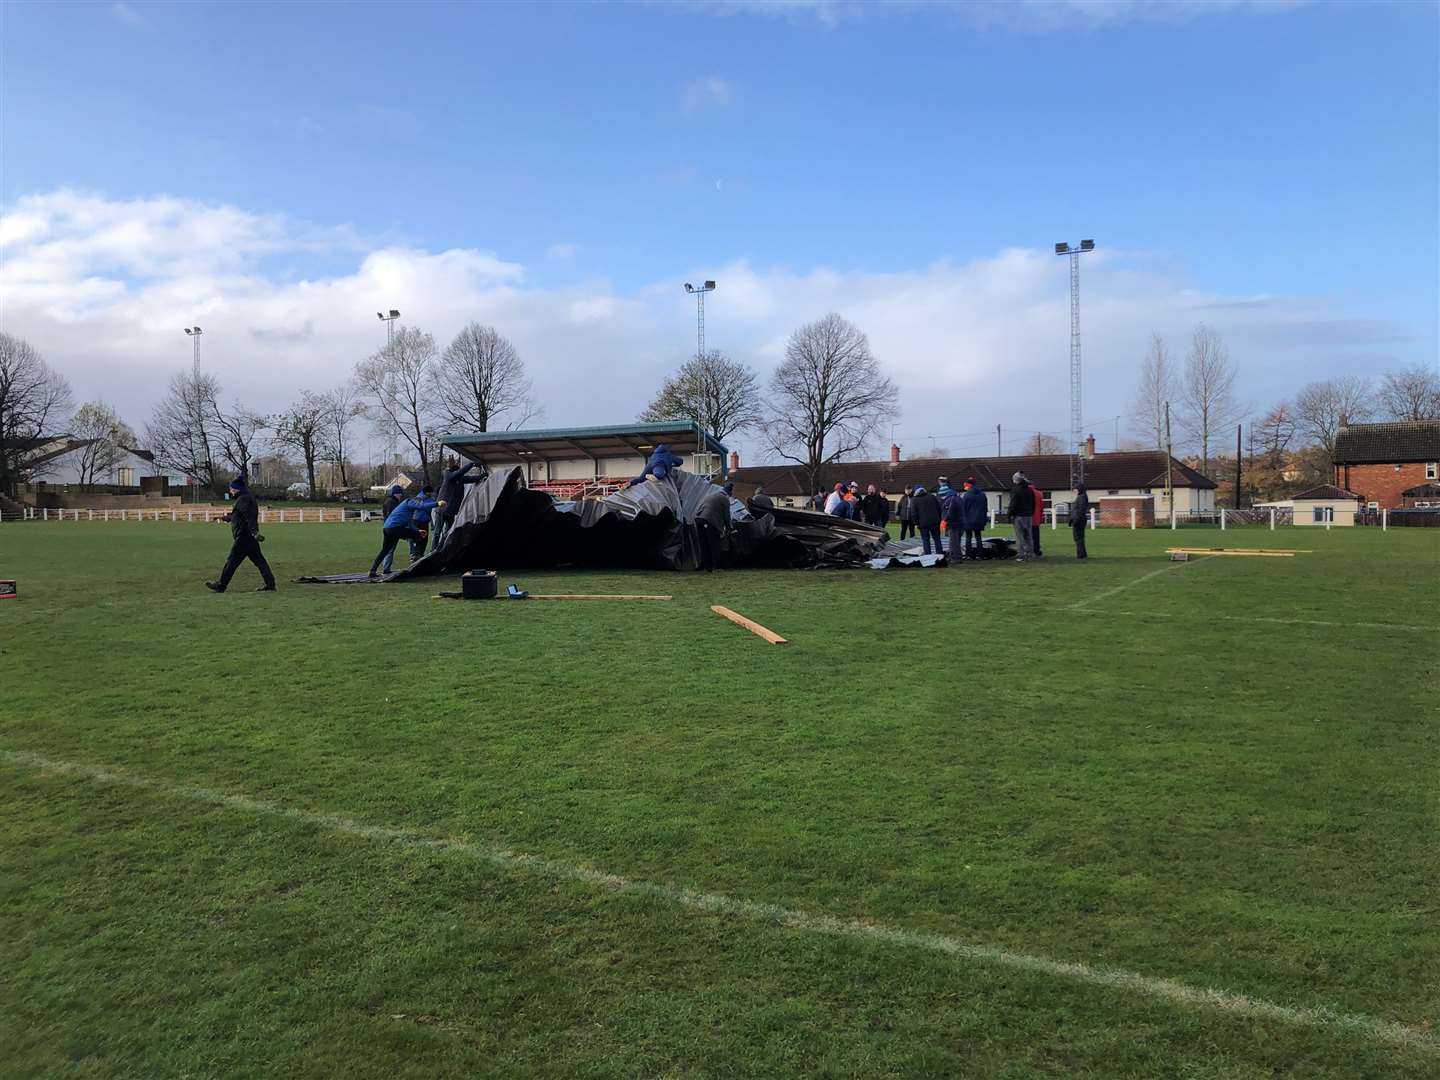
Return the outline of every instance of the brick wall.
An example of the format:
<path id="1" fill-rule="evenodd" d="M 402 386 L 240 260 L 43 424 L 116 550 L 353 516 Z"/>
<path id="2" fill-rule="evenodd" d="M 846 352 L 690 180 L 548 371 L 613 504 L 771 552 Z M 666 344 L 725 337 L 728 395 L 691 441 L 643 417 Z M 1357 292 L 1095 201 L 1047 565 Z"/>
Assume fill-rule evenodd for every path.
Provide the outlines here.
<path id="1" fill-rule="evenodd" d="M 1426 483 L 1425 462 L 1395 464 L 1335 465 L 1335 484 L 1360 496 L 1365 503 L 1376 502 L 1382 507 L 1392 509 L 1402 507 L 1402 490 Z"/>

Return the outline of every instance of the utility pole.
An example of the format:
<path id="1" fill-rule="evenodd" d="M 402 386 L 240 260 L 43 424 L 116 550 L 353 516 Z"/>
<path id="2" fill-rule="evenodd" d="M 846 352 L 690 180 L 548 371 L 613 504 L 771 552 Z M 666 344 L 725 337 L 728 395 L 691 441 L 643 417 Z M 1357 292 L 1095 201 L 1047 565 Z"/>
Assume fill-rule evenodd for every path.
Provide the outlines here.
<path id="1" fill-rule="evenodd" d="M 1003 456 L 1001 433 L 1001 424 L 996 424 L 997 442 L 997 456 Z"/>
<path id="2" fill-rule="evenodd" d="M 1173 497 L 1172 466 L 1173 456 L 1173 447 L 1171 435 L 1170 406 L 1168 400 L 1165 404 L 1166 459 L 1166 483 L 1167 503 L 1172 531 L 1175 526 L 1175 511 Z"/>
<path id="3" fill-rule="evenodd" d="M 715 280 L 707 280 L 699 287 L 694 286 L 690 283 L 685 283 L 684 287 L 687 293 L 695 296 L 697 304 L 697 358 L 703 358 L 705 354 L 704 302 L 705 294 L 716 289 L 716 284 Z"/>
<path id="4" fill-rule="evenodd" d="M 1070 455 L 1070 486 L 1073 491 L 1084 481 L 1084 459 L 1080 447 L 1082 438 L 1081 395 L 1081 345 L 1079 311 L 1079 256 L 1095 248 L 1094 239 L 1084 239 L 1075 248 L 1066 242 L 1055 243 L 1055 255 L 1068 255 L 1070 259 L 1071 308 L 1070 391 L 1071 420 Z"/>
<path id="5" fill-rule="evenodd" d="M 1235 494 L 1235 509 L 1240 509 L 1242 474 L 1241 465 L 1242 425 L 1237 422 L 1236 445 Z"/>

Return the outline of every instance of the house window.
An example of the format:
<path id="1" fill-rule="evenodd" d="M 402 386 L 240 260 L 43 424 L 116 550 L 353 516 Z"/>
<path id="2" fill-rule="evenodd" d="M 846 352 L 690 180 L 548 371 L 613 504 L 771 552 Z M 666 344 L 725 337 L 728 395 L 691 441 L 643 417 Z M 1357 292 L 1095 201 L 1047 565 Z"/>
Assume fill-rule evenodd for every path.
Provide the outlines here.
<path id="1" fill-rule="evenodd" d="M 1313 508 L 1313 522 L 1318 523 L 1324 523 L 1327 521 L 1333 521 L 1332 512 L 1331 508 L 1318 506 Z"/>
<path id="2" fill-rule="evenodd" d="M 1141 494 L 1151 494 L 1153 490 L 1149 487 L 1143 487 L 1139 489 Z"/>
<path id="3" fill-rule="evenodd" d="M 1107 495 L 1115 496 L 1120 494 L 1119 489 L 1107 489 Z"/>
<path id="4" fill-rule="evenodd" d="M 1428 462 L 1425 467 L 1425 476 L 1426 480 L 1434 480 L 1440 477 L 1440 462 Z"/>

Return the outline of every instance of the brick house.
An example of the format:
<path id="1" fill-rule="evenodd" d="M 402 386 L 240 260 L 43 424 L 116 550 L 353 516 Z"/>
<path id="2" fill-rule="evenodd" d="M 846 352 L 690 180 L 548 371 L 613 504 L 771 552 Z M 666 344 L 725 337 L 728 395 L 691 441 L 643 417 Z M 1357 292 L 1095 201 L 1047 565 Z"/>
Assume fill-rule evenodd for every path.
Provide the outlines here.
<path id="1" fill-rule="evenodd" d="M 1403 505 L 1403 492 L 1407 489 L 1440 479 L 1440 419 L 1344 425 L 1339 429 L 1333 454 L 1334 478 L 1336 486 L 1356 494 L 1368 506 L 1395 509 Z"/>

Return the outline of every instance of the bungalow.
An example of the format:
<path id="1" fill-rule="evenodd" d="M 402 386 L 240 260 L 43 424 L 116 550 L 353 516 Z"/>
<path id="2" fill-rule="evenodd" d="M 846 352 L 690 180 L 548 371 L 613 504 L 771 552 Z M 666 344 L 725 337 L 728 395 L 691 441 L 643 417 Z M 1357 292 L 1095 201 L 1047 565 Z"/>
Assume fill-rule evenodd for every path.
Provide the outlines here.
<path id="1" fill-rule="evenodd" d="M 1356 514 L 1360 507 L 1360 497 L 1329 483 L 1305 490 L 1289 499 L 1255 504 L 1257 508 L 1291 509 L 1293 525 L 1319 525 L 1352 526 L 1356 524 Z"/>
<path id="2" fill-rule="evenodd" d="M 1021 471 L 1044 493 L 1047 505 L 1063 509 L 1075 496 L 1070 484 L 1070 457 L 1064 454 L 955 458 L 922 458 L 901 461 L 900 448 L 892 444 L 888 461 L 837 462 L 825 470 L 823 486 L 854 480 L 863 490 L 872 483 L 895 503 L 905 486 L 922 485 L 932 490 L 943 475 L 957 488 L 971 476 L 986 493 L 991 513 L 1004 513 L 1014 472 Z M 1166 455 L 1162 450 L 1097 453 L 1092 452 L 1084 464 L 1085 483 L 1092 503 L 1106 497 L 1153 497 L 1155 520 L 1168 520 L 1170 508 L 1166 498 Z M 738 496 L 748 497 L 759 484 L 778 506 L 809 507 L 816 492 L 807 490 L 805 470 L 795 465 L 741 466 L 732 454 L 731 475 Z M 1173 457 L 1169 461 L 1176 515 L 1214 514 L 1216 483 Z"/>
<path id="3" fill-rule="evenodd" d="M 1440 419 L 1341 425 L 1333 453 L 1334 479 L 1336 486 L 1354 493 L 1371 508 L 1397 509 L 1403 506 L 1404 490 L 1440 479 Z"/>

